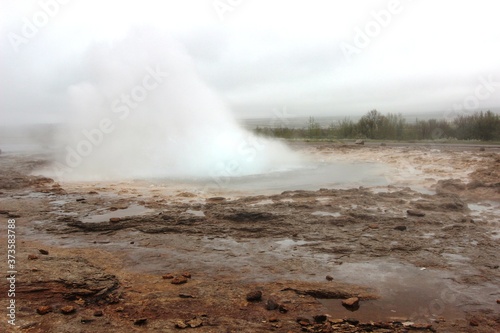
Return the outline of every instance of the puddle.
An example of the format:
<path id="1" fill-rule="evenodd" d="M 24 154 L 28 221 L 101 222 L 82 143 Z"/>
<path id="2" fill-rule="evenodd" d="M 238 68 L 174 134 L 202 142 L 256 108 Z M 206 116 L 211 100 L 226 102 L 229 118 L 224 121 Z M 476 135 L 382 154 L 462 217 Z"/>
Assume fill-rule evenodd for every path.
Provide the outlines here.
<path id="1" fill-rule="evenodd" d="M 493 201 L 481 201 L 483 202 L 472 203 L 468 203 L 468 206 L 471 211 L 470 215 L 472 216 L 474 220 L 484 220 L 491 229 L 491 231 L 487 234 L 494 240 L 500 239 L 500 203 Z"/>
<path id="2" fill-rule="evenodd" d="M 262 200 L 258 202 L 257 202 L 249 205 L 252 206 L 265 205 L 269 205 L 274 203 L 274 201 L 270 199 L 265 199 L 267 200 Z"/>
<path id="3" fill-rule="evenodd" d="M 205 217 L 205 215 L 203 211 L 193 210 L 187 210 L 186 213 L 191 214 L 198 217 Z"/>
<path id="4" fill-rule="evenodd" d="M 449 260 L 451 264 L 458 262 L 466 262 L 470 261 L 470 258 L 458 254 L 446 253 L 442 253 L 441 255 Z"/>
<path id="5" fill-rule="evenodd" d="M 369 190 L 376 194 L 381 193 L 391 193 L 397 190 L 398 189 L 387 187 L 373 187 Z"/>
<path id="6" fill-rule="evenodd" d="M 492 212 L 498 209 L 499 208 L 497 203 L 493 202 L 480 202 L 478 203 L 468 203 L 468 206 L 471 211 L 471 215 L 479 216 L 480 215 L 485 212 Z"/>
<path id="7" fill-rule="evenodd" d="M 410 186 L 411 189 L 422 194 L 431 195 L 435 195 L 437 192 L 434 190 L 429 189 L 421 186 Z"/>
<path id="8" fill-rule="evenodd" d="M 312 213 L 312 215 L 317 216 L 327 216 L 336 217 L 340 217 L 342 214 L 338 212 L 330 212 L 320 211 L 316 211 Z"/>
<path id="9" fill-rule="evenodd" d="M 475 294 L 467 295 L 461 290 L 459 285 L 452 281 L 453 273 L 449 272 L 422 268 L 410 265 L 380 261 L 374 261 L 367 263 L 345 263 L 332 274 L 336 280 L 374 287 L 381 295 L 381 299 L 366 301 L 361 301 L 359 309 L 353 312 L 343 307 L 340 299 L 318 300 L 333 318 L 355 318 L 362 321 L 370 321 L 410 320 L 416 322 L 430 322 L 439 318 L 454 319 L 464 318 L 464 305 L 470 302 L 470 297 L 478 298 L 487 296 L 490 291 L 481 289 L 480 296 Z"/>
<path id="10" fill-rule="evenodd" d="M 33 192 L 25 192 L 27 193 L 16 195 L 14 195 L 10 198 L 17 199 L 24 199 L 29 198 L 38 199 L 42 199 L 53 196 L 55 195 L 51 193 Z"/>
<path id="11" fill-rule="evenodd" d="M 309 242 L 301 240 L 296 241 L 292 239 L 284 239 L 286 240 L 276 241 L 277 245 L 278 244 L 282 247 L 288 247 L 299 246 L 304 245 L 309 243 Z"/>
<path id="12" fill-rule="evenodd" d="M 401 190 L 405 188 L 407 186 L 401 186 L 401 184 L 397 186 L 392 185 L 392 186 L 387 187 L 382 187 L 378 186 L 374 187 L 371 187 L 370 190 L 371 191 L 376 194 L 383 193 L 393 193 Z M 436 194 L 436 191 L 422 186 L 411 185 L 407 185 L 414 191 L 423 194 L 432 195 Z"/>
<path id="13" fill-rule="evenodd" d="M 120 209 L 103 214 L 95 215 L 88 216 L 82 219 L 82 222 L 87 223 L 97 223 L 108 222 L 110 218 L 121 218 L 131 216 L 136 216 L 146 214 L 153 212 L 153 210 L 145 207 L 141 205 L 133 204 L 128 207 L 129 208 L 124 209 Z"/>
<path id="14" fill-rule="evenodd" d="M 309 279 L 313 276 L 325 276 L 317 271 L 317 267 L 325 267 L 331 258 L 327 255 L 311 253 L 305 245 L 310 243 L 303 240 L 283 239 L 277 241 L 268 239 L 251 239 L 244 241 L 228 238 L 166 234 L 150 234 L 146 235 L 132 230 L 117 231 L 112 237 L 108 235 L 93 235 L 83 242 L 104 248 L 108 251 L 118 251 L 124 255 L 127 269 L 135 273 L 161 274 L 173 270 L 193 270 L 195 266 L 197 271 L 208 275 L 221 276 L 230 276 L 241 275 L 242 281 L 253 282 L 269 282 L 277 279 L 290 280 L 302 280 Z M 58 246 L 72 247 L 83 244 L 69 240 L 58 240 Z M 135 244 L 129 244 L 132 239 Z"/>
<path id="15" fill-rule="evenodd" d="M 500 238 L 500 232 L 496 231 L 494 231 L 490 233 L 490 237 L 494 240 L 499 240 Z"/>
<path id="16" fill-rule="evenodd" d="M 58 206 L 62 206 L 70 202 L 68 201 L 70 200 L 54 200 L 56 201 L 51 201 L 50 204 L 53 205 Z"/>

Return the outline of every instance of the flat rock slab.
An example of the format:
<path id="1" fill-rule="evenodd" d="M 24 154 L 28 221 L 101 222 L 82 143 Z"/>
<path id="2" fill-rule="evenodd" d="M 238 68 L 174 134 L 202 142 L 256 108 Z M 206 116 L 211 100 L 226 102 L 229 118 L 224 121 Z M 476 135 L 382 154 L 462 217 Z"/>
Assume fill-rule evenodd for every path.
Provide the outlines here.
<path id="1" fill-rule="evenodd" d="M 104 301 L 110 301 L 110 294 L 118 288 L 119 282 L 116 277 L 89 263 L 87 260 L 80 257 L 63 257 L 43 256 L 36 260 L 26 261 L 25 267 L 18 271 L 18 280 L 16 292 L 23 299 L 30 298 L 43 299 L 50 301 L 75 300 L 81 298 L 89 302 Z"/>

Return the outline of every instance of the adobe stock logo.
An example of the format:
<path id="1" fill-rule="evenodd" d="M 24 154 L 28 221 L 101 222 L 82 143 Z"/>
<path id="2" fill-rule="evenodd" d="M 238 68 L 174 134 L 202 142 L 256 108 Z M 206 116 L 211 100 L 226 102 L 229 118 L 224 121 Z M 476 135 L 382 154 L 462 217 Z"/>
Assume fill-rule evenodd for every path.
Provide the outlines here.
<path id="1" fill-rule="evenodd" d="M 447 111 L 444 116 L 447 121 L 451 122 L 457 117 L 464 115 L 471 114 L 479 110 L 481 103 L 488 100 L 493 96 L 500 86 L 500 81 L 494 81 L 493 75 L 491 74 L 487 76 L 481 76 L 478 80 L 479 82 L 476 86 L 473 92 L 463 98 L 462 102 L 453 104 L 452 108 Z"/>
<path id="2" fill-rule="evenodd" d="M 215 0 L 213 3 L 213 7 L 217 14 L 218 14 L 220 21 L 224 21 L 226 13 L 228 12 L 232 12 L 239 6 L 240 6 L 243 1 L 244 0 Z"/>
<path id="3" fill-rule="evenodd" d="M 22 25 L 20 29 L 20 33 L 8 32 L 8 39 L 12 47 L 17 54 L 20 50 L 20 47 L 29 43 L 29 41 L 37 36 L 41 30 L 49 24 L 50 20 L 57 16 L 61 8 L 61 5 L 65 5 L 72 0 L 42 0 L 37 3 L 41 9 L 37 11 L 29 18 L 25 16 L 22 20 Z"/>
<path id="4" fill-rule="evenodd" d="M 400 0 L 391 0 L 388 4 L 386 9 L 378 10 L 380 11 L 371 11 L 370 15 L 371 19 L 362 28 L 358 26 L 354 27 L 354 34 L 352 43 L 346 42 L 344 41 L 340 42 L 339 46 L 346 60 L 350 62 L 354 55 L 358 55 L 371 44 L 372 40 L 380 35 L 382 31 L 390 25 L 394 17 L 402 12 L 404 8 Z"/>
<path id="5" fill-rule="evenodd" d="M 56 176 L 60 178 L 66 173 L 70 173 L 74 169 L 80 166 L 86 157 L 92 154 L 95 148 L 101 146 L 107 137 L 113 132 L 120 122 L 125 121 L 129 116 L 131 112 L 139 107 L 155 89 L 162 85 L 169 76 L 168 72 L 163 72 L 157 65 L 154 69 L 148 66 L 142 80 L 128 91 L 121 94 L 110 105 L 110 111 L 118 117 L 118 120 L 108 117 L 102 117 L 94 128 L 84 129 L 80 132 L 81 139 L 74 145 L 67 145 L 65 148 L 65 154 L 64 163 L 59 162 L 55 162 L 53 166 L 53 171 Z"/>
<path id="6" fill-rule="evenodd" d="M 219 163 L 210 173 L 211 178 L 218 187 L 222 187 L 229 184 L 231 178 L 239 175 L 244 163 L 249 163 L 255 160 L 260 152 L 265 149 L 266 143 L 262 138 L 252 135 L 248 135 L 241 140 L 237 146 L 236 153 L 237 153 L 235 158 Z M 226 140 L 232 140 L 229 136 Z M 220 138 L 224 138 L 221 135 Z"/>

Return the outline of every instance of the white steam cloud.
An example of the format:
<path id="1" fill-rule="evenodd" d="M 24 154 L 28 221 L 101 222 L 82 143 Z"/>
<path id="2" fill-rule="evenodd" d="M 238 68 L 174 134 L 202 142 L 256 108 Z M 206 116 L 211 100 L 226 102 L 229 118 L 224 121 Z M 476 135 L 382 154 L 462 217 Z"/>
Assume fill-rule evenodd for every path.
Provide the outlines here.
<path id="1" fill-rule="evenodd" d="M 241 128 L 228 108 L 198 76 L 189 56 L 175 40 L 148 29 L 134 29 L 127 37 L 119 41 L 93 44 L 89 49 L 80 67 L 81 80 L 68 89 L 71 108 L 71 123 L 59 136 L 59 141 L 64 150 L 51 170 L 51 175 L 62 179 L 83 180 L 105 180 L 135 178 L 177 177 L 192 177 L 211 178 L 240 176 L 272 172 L 296 167 L 300 159 L 284 145 L 278 142 L 260 138 Z"/>

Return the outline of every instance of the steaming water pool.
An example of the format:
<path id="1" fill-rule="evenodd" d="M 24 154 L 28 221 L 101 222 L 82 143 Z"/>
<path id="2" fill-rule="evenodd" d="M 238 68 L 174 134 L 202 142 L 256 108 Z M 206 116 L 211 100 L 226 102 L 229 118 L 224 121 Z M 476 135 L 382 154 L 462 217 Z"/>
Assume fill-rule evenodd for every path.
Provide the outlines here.
<path id="1" fill-rule="evenodd" d="M 341 301 L 337 299 L 319 299 L 321 303 L 334 318 L 353 317 L 362 321 L 384 321 L 389 320 L 404 321 L 408 320 L 420 323 L 432 322 L 442 317 L 449 319 L 458 319 L 464 317 L 464 310 L 474 309 L 480 303 L 480 299 L 494 299 L 495 286 L 490 284 L 470 288 L 454 282 L 455 273 L 448 271 L 427 269 L 388 260 L 372 260 L 371 262 L 351 263 L 346 263 L 333 272 L 334 278 L 344 281 L 372 286 L 377 289 L 381 296 L 380 299 L 361 302 L 359 309 L 348 310 L 341 305 Z"/>
<path id="2" fill-rule="evenodd" d="M 165 185 L 169 184 L 186 186 L 186 189 L 212 191 L 237 191 L 258 193 L 265 194 L 280 193 L 287 190 L 318 190 L 321 188 L 349 188 L 361 186 L 371 187 L 372 186 L 385 186 L 390 184 L 386 176 L 390 171 L 387 165 L 380 163 L 325 163 L 306 166 L 308 167 L 273 172 L 265 174 L 239 177 L 232 177 L 228 174 L 224 176 L 213 177 L 209 179 L 186 179 L 182 180 L 166 179 L 161 179 L 149 180 L 156 184 L 161 183 Z"/>

